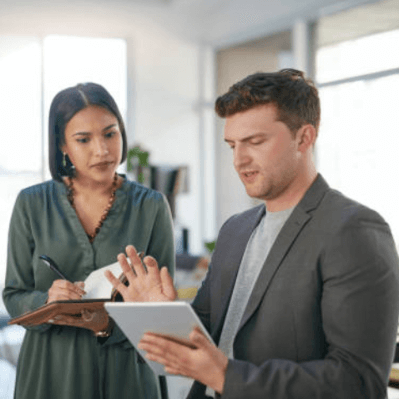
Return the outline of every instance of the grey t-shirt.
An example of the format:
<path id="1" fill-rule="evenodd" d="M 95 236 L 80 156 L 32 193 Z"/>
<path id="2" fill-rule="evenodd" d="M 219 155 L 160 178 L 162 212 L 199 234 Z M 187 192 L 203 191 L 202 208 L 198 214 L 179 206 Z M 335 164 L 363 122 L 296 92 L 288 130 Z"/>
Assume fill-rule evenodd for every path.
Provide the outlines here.
<path id="1" fill-rule="evenodd" d="M 292 212 L 294 208 L 290 208 L 285 210 L 277 212 L 267 212 L 253 232 L 249 240 L 240 265 L 231 299 L 224 323 L 219 343 L 219 347 L 229 358 L 233 358 L 233 342 L 249 299 L 257 279 L 271 248 L 281 229 Z M 207 387 L 206 395 L 214 397 L 214 391 Z"/>

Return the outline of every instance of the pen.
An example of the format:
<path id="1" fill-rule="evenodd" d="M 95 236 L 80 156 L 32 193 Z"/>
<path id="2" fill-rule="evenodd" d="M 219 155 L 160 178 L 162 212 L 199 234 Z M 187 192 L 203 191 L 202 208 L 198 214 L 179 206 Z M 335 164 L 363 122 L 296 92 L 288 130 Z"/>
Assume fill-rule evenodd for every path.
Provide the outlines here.
<path id="1" fill-rule="evenodd" d="M 39 258 L 40 259 L 52 270 L 59 275 L 62 279 L 67 280 L 69 279 L 61 272 L 56 264 L 51 258 L 46 255 L 40 255 Z"/>

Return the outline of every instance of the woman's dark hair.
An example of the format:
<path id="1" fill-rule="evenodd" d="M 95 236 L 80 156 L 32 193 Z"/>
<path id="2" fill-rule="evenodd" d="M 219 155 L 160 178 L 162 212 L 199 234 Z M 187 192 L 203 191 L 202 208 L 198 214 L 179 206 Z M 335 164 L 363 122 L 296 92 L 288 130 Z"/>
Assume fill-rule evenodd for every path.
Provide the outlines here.
<path id="1" fill-rule="evenodd" d="M 98 84 L 92 83 L 84 83 L 60 91 L 54 98 L 51 105 L 49 115 L 49 165 L 51 174 L 54 180 L 61 181 L 63 176 L 73 176 L 75 172 L 74 168 L 67 155 L 65 158 L 65 162 L 63 162 L 63 154 L 61 149 L 65 142 L 65 128 L 67 124 L 73 117 L 77 113 L 83 109 L 90 106 L 98 106 L 103 108 L 110 112 L 117 118 L 123 141 L 122 156 L 121 163 L 126 159 L 127 153 L 127 142 L 126 133 L 122 117 L 115 101 L 105 88 Z"/>

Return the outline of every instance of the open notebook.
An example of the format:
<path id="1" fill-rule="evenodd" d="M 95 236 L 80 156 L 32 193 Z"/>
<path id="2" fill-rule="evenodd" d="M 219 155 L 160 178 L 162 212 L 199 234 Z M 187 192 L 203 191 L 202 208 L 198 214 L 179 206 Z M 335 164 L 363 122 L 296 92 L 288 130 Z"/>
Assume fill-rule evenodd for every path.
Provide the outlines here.
<path id="1" fill-rule="evenodd" d="M 23 314 L 10 320 L 8 324 L 17 324 L 25 326 L 34 326 L 46 323 L 53 323 L 56 317 L 64 315 L 71 316 L 80 317 L 83 311 L 95 312 L 104 308 L 104 302 L 113 301 L 117 300 L 118 292 L 114 290 L 112 285 L 107 279 L 104 274 L 105 270 L 109 270 L 124 283 L 126 283 L 120 264 L 117 262 L 95 270 L 86 279 L 84 289 L 86 293 L 81 300 L 65 300 L 52 302 L 44 305 L 36 309 Z"/>

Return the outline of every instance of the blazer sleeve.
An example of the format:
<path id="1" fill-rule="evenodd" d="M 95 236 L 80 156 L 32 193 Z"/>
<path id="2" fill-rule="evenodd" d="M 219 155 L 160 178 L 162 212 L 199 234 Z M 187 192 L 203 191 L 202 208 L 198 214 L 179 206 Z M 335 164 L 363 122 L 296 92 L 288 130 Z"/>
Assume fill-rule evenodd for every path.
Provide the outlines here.
<path id="1" fill-rule="evenodd" d="M 283 359 L 265 359 L 264 363 L 258 365 L 242 360 L 229 360 L 222 398 L 231 399 L 251 398 L 326 399 L 382 399 L 386 397 L 386 387 L 393 357 L 396 338 L 399 304 L 398 261 L 396 250 L 389 228 L 378 215 L 369 212 L 353 218 L 343 225 L 338 234 L 330 238 L 320 255 L 318 268 L 322 282 L 322 293 L 321 302 L 323 329 L 320 333 L 326 335 L 326 352 L 323 358 L 299 363 L 291 360 Z M 260 340 L 258 345 L 262 345 L 262 337 L 247 337 Z"/>
<path id="2" fill-rule="evenodd" d="M 211 310 L 210 305 L 211 307 L 210 300 L 210 285 L 212 270 L 212 262 L 208 268 L 207 274 L 203 281 L 199 290 L 192 304 L 194 310 L 200 319 L 205 328 L 211 333 L 210 326 L 210 314 Z"/>

